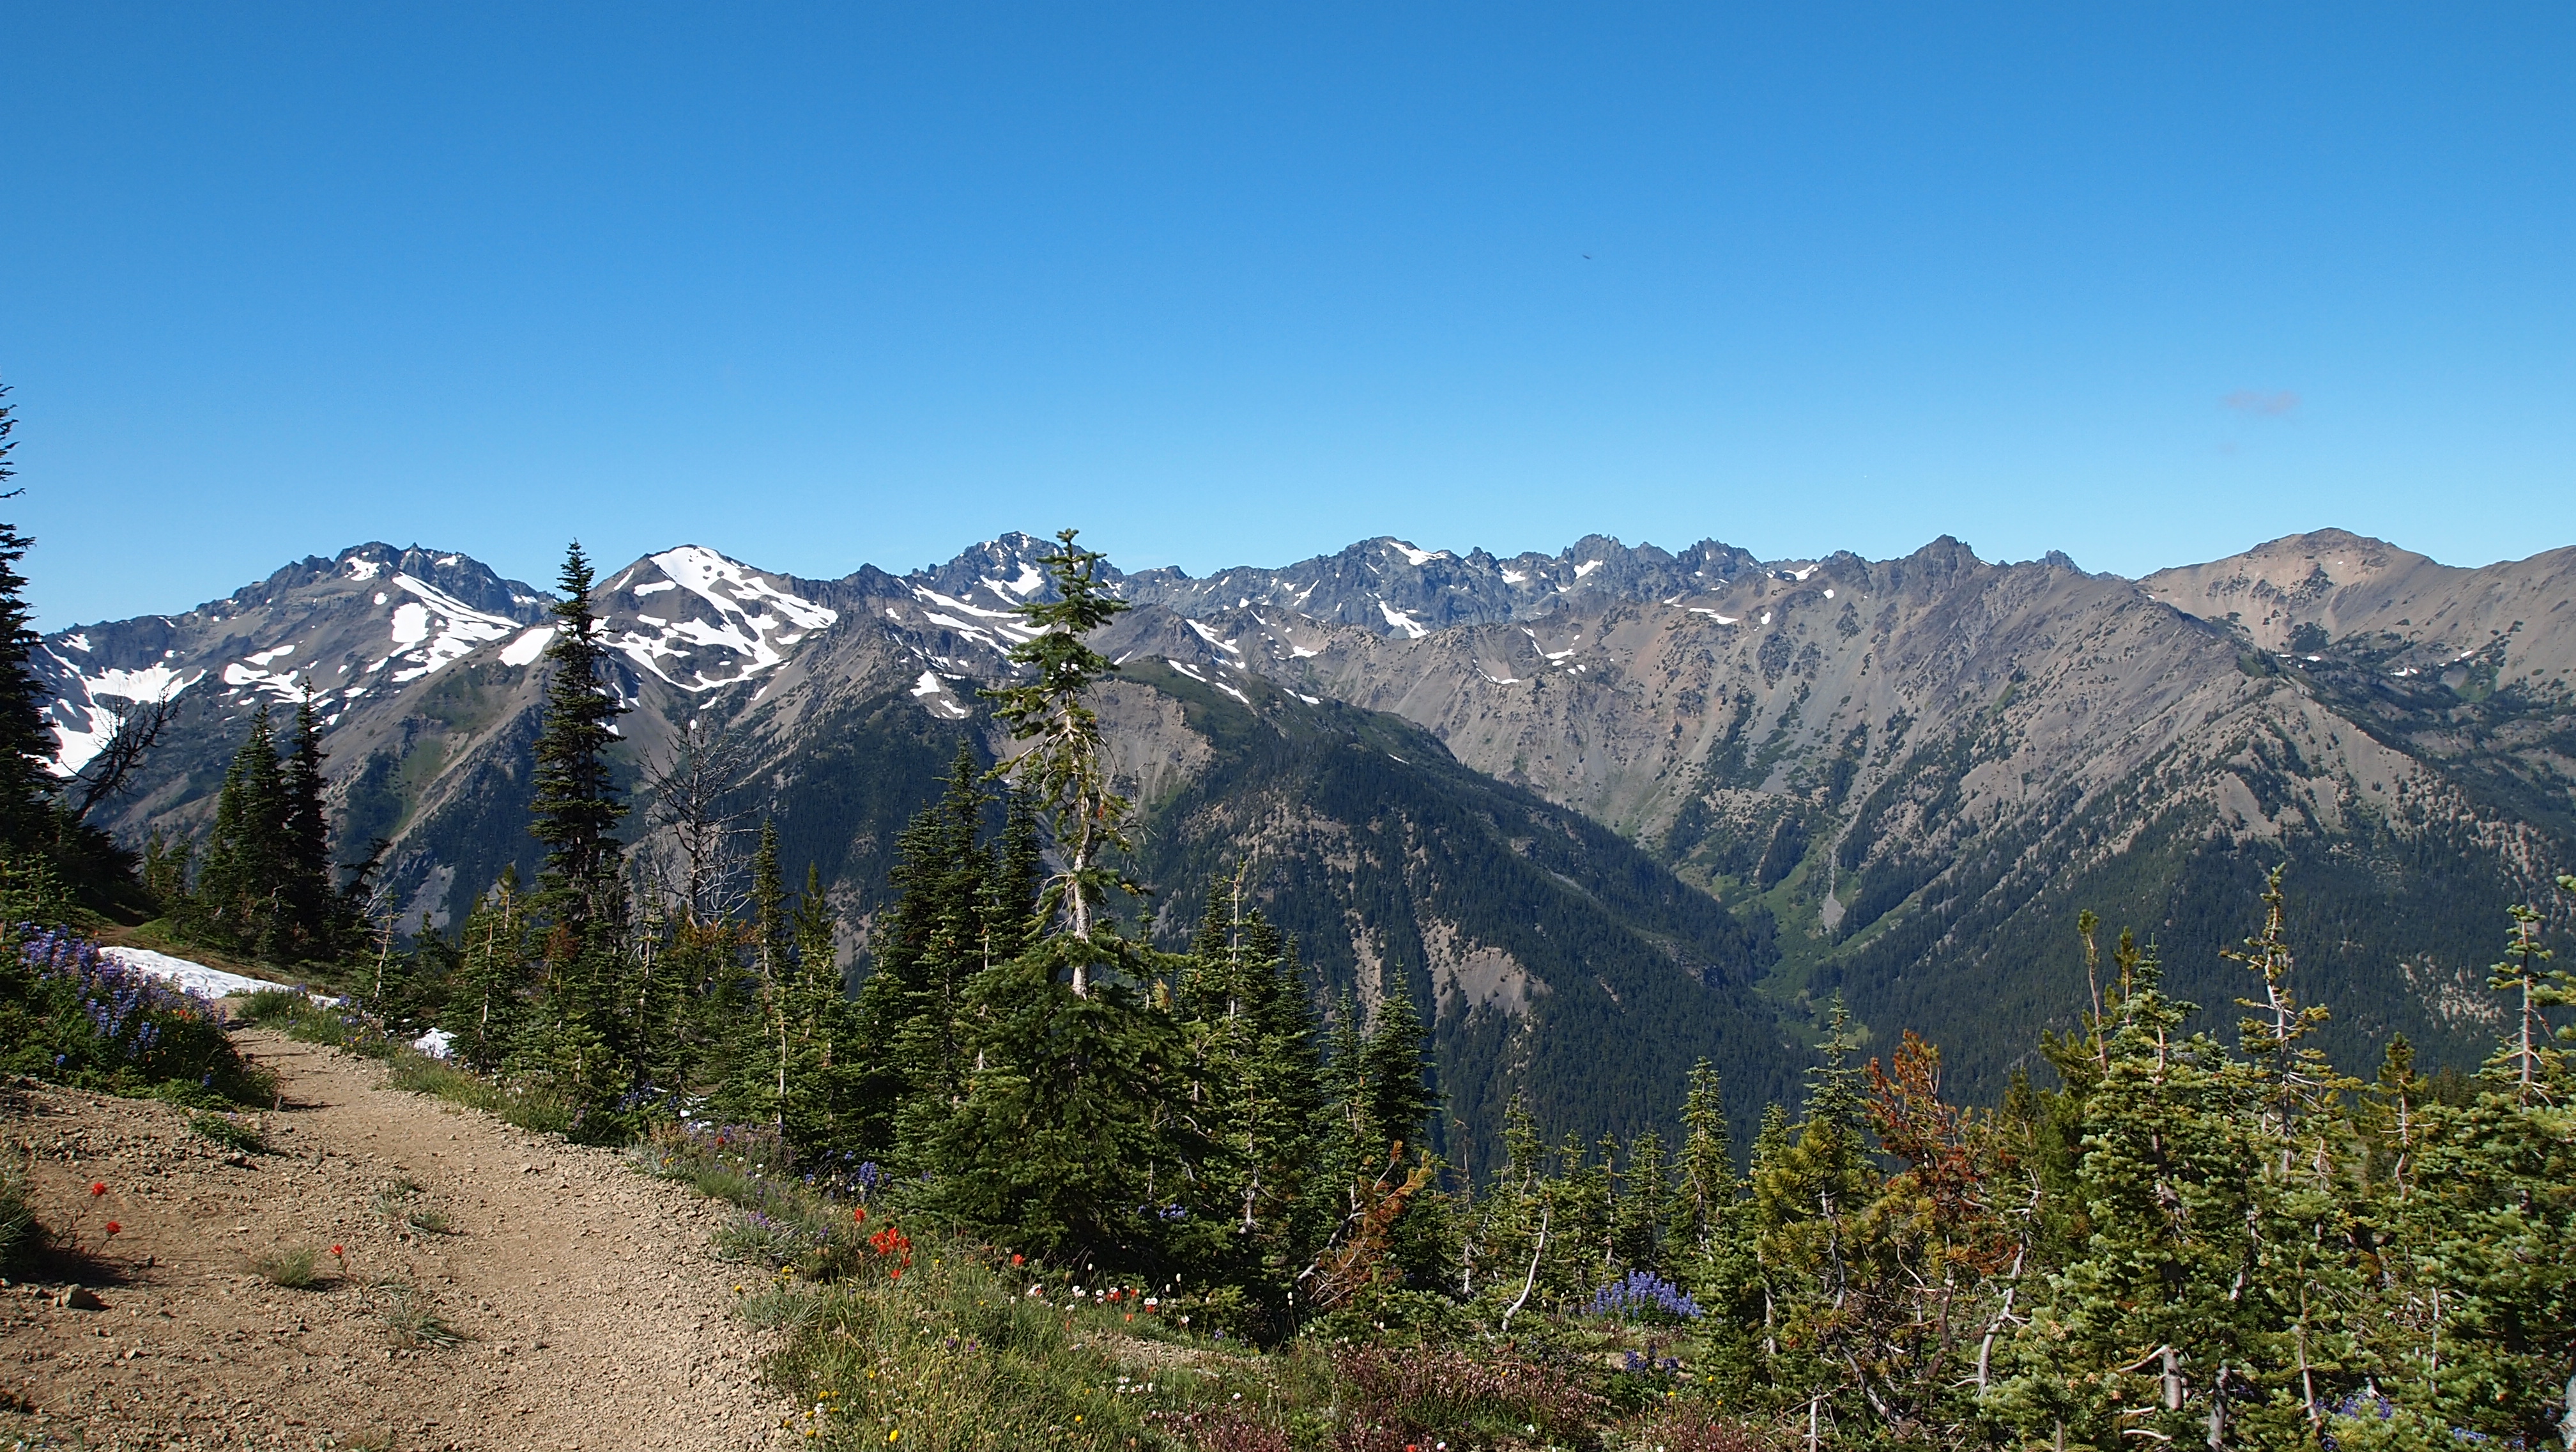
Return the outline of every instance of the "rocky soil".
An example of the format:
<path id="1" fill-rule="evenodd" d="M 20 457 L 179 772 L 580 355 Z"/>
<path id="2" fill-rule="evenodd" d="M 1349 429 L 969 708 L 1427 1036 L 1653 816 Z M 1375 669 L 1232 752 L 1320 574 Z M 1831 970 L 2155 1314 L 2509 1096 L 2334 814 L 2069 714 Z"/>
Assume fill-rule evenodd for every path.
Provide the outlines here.
<path id="1" fill-rule="evenodd" d="M 707 1239 L 724 1208 L 631 1169 L 620 1154 L 535 1137 L 482 1114 L 386 1086 L 381 1065 L 251 1030 L 243 1048 L 278 1074 L 283 1096 L 274 1111 L 242 1117 L 265 1135 L 267 1153 L 243 1153 L 192 1132 L 188 1113 L 164 1105 L 26 1086 L 0 1091 L 0 1137 L 34 1185 L 40 1220 L 77 1239 L 0 1289 L 0 1445 L 160 1448 L 741 1448 L 769 1446 L 787 1410 L 755 1380 L 762 1339 L 730 1315 L 741 1273 L 711 1257 Z M 311 1289 L 282 1289 L 254 1267 L 263 1256 L 311 1247 L 319 1276 Z"/>

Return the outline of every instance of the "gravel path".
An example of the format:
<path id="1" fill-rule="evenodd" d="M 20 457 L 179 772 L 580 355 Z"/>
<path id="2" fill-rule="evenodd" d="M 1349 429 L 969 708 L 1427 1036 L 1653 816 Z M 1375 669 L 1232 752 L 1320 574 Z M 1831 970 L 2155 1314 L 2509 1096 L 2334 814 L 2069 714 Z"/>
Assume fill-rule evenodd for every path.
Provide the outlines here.
<path id="1" fill-rule="evenodd" d="M 78 1231 L 89 1261 L 56 1260 L 46 1280 L 0 1288 L 1 1444 L 198 1448 L 752 1448 L 769 1446 L 787 1408 L 755 1383 L 762 1339 L 729 1314 L 742 1273 L 711 1258 L 707 1238 L 724 1208 L 630 1169 L 619 1154 L 532 1136 L 482 1114 L 384 1086 L 382 1066 L 265 1032 L 243 1031 L 241 1046 L 281 1077 L 283 1107 L 259 1116 L 271 1153 L 240 1155 L 190 1132 L 187 1113 L 154 1103 L 28 1087 L 0 1095 L 0 1132 L 35 1184 L 41 1220 Z M 249 1268 L 259 1254 L 300 1245 L 318 1249 L 323 1280 L 314 1290 L 281 1290 Z M 400 1349 L 385 1312 L 406 1298 L 431 1312 L 463 1337 L 452 1345 Z M 386 1207 L 410 1207 L 446 1233 L 405 1228 Z M 92 1290 L 103 1309 L 58 1304 L 76 1283 Z"/>

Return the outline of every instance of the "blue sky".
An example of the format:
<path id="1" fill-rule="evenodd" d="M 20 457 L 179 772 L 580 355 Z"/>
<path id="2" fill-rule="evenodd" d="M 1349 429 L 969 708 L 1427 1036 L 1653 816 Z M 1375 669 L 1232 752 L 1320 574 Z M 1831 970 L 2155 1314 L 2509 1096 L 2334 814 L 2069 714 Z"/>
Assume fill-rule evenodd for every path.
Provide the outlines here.
<path id="1" fill-rule="evenodd" d="M 0 381 L 14 385 L 35 597 L 47 626 L 192 606 L 297 558 L 373 538 L 462 550 L 541 582 L 574 534 L 609 564 L 684 540 L 809 577 L 922 564 L 1005 529 L 1079 525 L 1122 566 L 1278 563 L 1386 532 L 1432 548 L 1555 549 L 1590 531 L 1677 546 L 1710 535 L 1772 557 L 1900 554 L 1945 531 L 2000 559 L 2064 548 L 2086 567 L 2136 573 L 2332 523 L 2471 565 L 2576 541 L 2576 8 L 2535 6 L 903 6 L 457 6 L 12 8 L 0 102 Z"/>

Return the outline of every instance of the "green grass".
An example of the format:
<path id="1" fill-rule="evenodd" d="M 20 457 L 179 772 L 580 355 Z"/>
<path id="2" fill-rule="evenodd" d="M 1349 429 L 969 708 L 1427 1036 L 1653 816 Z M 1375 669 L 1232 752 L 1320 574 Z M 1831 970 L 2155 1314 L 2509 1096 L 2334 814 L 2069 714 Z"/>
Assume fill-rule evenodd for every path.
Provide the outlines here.
<path id="1" fill-rule="evenodd" d="M 371 1197 L 374 1212 L 397 1227 L 421 1234 L 451 1234 L 454 1230 L 452 1219 L 444 1210 L 426 1203 L 421 1198 L 423 1187 L 416 1181 L 403 1177 L 376 1190 Z"/>
<path id="2" fill-rule="evenodd" d="M 572 1127 L 572 1111 L 567 1102 L 539 1087 L 503 1085 L 465 1068 L 450 1064 L 401 1046 L 394 1046 L 386 1056 L 391 1069 L 389 1081 L 394 1087 L 430 1095 L 491 1114 L 522 1129 L 540 1133 L 563 1134 Z"/>
<path id="3" fill-rule="evenodd" d="M 24 1178 L 14 1169 L 0 1168 L 0 1269 L 13 1269 L 21 1258 L 41 1249 L 47 1243 L 47 1235 L 36 1216 L 29 1188 Z"/>
<path id="4" fill-rule="evenodd" d="M 192 1116 L 189 1127 L 193 1134 L 229 1149 L 245 1153 L 267 1153 L 269 1148 L 263 1134 L 257 1126 L 242 1121 L 237 1115 L 201 1112 Z"/>
<path id="5" fill-rule="evenodd" d="M 322 1282 L 318 1252 L 310 1245 L 279 1245 L 254 1253 L 248 1258 L 251 1269 L 271 1284 L 286 1289 L 312 1289 Z"/>
<path id="6" fill-rule="evenodd" d="M 389 1342 L 399 1350 L 433 1349 L 456 1345 L 466 1337 L 443 1318 L 429 1293 L 407 1282 L 389 1281 L 378 1284 L 376 1314 Z"/>

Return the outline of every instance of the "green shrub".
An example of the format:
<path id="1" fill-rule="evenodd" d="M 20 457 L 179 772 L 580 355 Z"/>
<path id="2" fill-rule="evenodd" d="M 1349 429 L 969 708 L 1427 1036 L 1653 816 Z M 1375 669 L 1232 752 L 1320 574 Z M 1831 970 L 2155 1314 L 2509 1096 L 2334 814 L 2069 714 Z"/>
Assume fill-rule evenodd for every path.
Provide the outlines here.
<path id="1" fill-rule="evenodd" d="M 22 1258 L 42 1248 L 48 1239 L 36 1216 L 29 1188 L 24 1178 L 14 1169 L 0 1168 L 0 1269 L 16 1268 Z"/>
<path id="2" fill-rule="evenodd" d="M 390 1082 L 394 1087 L 427 1094 L 492 1114 L 515 1126 L 535 1133 L 562 1134 L 571 1129 L 574 1117 L 571 1103 L 543 1083 L 502 1084 L 464 1067 L 432 1058 L 400 1045 L 389 1052 Z"/>
<path id="3" fill-rule="evenodd" d="M 266 1102 L 274 1092 L 273 1080 L 245 1063 L 229 1040 L 214 1006 L 140 974 L 130 973 L 104 957 L 95 941 L 73 930 L 0 923 L 0 1047 L 0 1069 L 110 1093 L 160 1096 L 208 1104 Z"/>
<path id="4" fill-rule="evenodd" d="M 199 1113 L 191 1116 L 190 1129 L 192 1133 L 235 1151 L 247 1153 L 266 1153 L 269 1147 L 261 1131 L 254 1125 L 242 1121 L 236 1114 Z"/>

